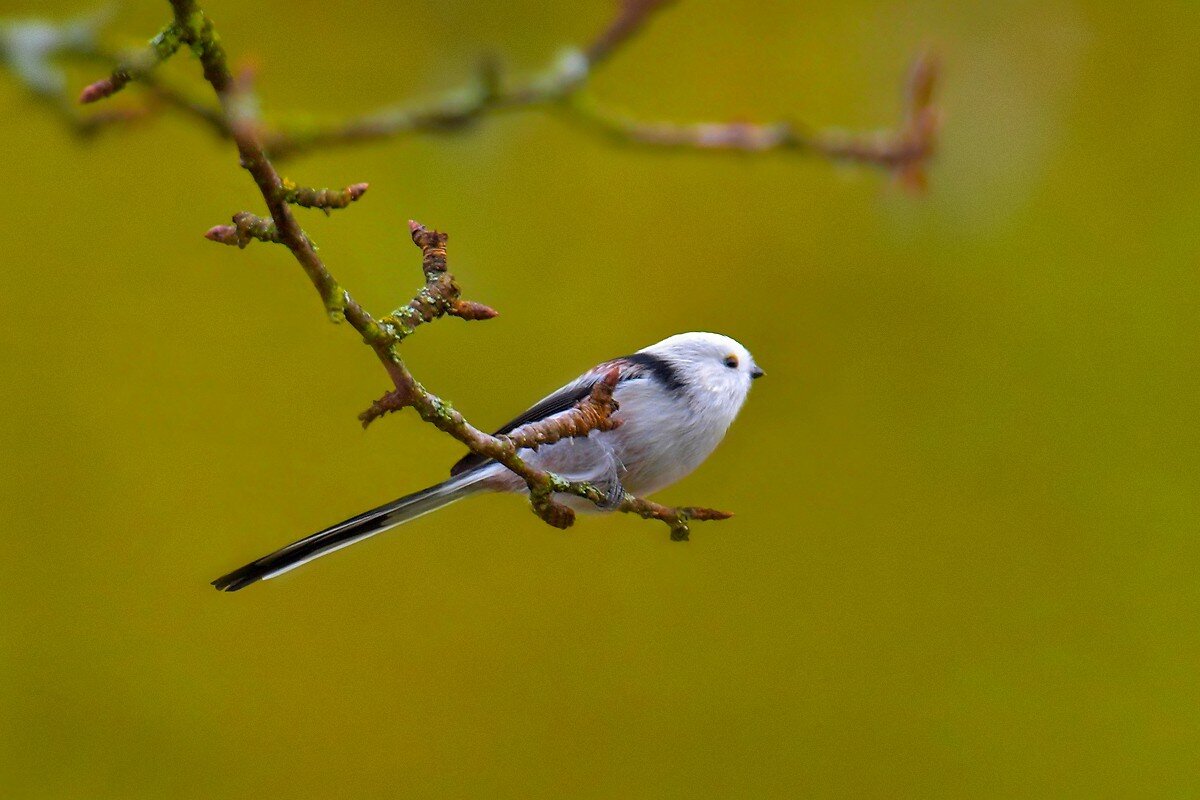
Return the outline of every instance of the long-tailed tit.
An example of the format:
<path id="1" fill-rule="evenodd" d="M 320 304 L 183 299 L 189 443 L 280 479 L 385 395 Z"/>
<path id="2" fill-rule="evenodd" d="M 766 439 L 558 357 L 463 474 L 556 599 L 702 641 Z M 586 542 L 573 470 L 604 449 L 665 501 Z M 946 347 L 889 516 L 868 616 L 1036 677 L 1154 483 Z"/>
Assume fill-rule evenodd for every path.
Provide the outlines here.
<path id="1" fill-rule="evenodd" d="M 572 480 L 593 482 L 617 502 L 626 490 L 635 495 L 647 495 L 675 483 L 695 470 L 719 444 L 747 397 L 752 380 L 763 375 L 748 351 L 734 339 L 713 333 L 693 332 L 675 335 L 628 356 L 604 362 L 542 400 L 496 432 L 498 436 L 527 424 L 568 412 L 616 367 L 619 371 L 612 397 L 620 406 L 613 416 L 622 423 L 612 430 L 591 432 L 586 438 L 572 438 L 518 453 L 528 462 Z M 431 512 L 478 492 L 526 492 L 524 481 L 498 463 L 470 453 L 453 466 L 449 480 L 368 511 L 298 541 L 213 581 L 217 590 L 236 591 L 260 580 L 270 579 L 314 559 Z M 596 509 L 594 504 L 573 496 L 555 495 L 555 499 L 579 510 Z"/>

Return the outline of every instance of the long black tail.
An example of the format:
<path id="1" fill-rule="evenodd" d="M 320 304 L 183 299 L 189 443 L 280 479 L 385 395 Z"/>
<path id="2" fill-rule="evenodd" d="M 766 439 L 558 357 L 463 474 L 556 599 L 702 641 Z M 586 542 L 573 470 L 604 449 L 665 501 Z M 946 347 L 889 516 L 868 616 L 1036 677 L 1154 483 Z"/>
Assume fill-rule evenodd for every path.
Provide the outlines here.
<path id="1" fill-rule="evenodd" d="M 324 530 L 320 531 L 250 563 L 213 581 L 212 585 L 220 591 L 237 591 L 255 582 L 272 578 L 319 557 L 441 508 L 480 490 L 475 474 L 467 473 L 358 515 Z"/>

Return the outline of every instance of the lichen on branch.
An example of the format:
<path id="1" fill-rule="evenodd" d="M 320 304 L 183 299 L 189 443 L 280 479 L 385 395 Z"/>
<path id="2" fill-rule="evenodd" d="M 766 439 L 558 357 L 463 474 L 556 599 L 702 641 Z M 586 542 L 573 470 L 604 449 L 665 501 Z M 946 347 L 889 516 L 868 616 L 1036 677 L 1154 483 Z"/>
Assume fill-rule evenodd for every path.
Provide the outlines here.
<path id="1" fill-rule="evenodd" d="M 293 182 L 285 180 L 283 186 L 283 200 L 301 207 L 322 209 L 328 214 L 331 209 L 341 209 L 345 208 L 362 197 L 370 186 L 366 183 L 362 182 L 351 185 L 342 190 L 328 189 L 318 189 L 296 186 Z"/>
<path id="2" fill-rule="evenodd" d="M 461 292 L 454 278 L 447 270 L 445 245 L 448 238 L 446 234 L 429 229 L 410 219 L 409 224 L 412 240 L 422 251 L 422 269 L 425 279 L 425 285 L 412 300 L 381 319 L 381 323 L 389 330 L 397 343 L 413 333 L 418 326 L 445 315 L 455 316 L 468 321 L 492 320 L 499 313 L 486 305 L 460 299 Z"/>

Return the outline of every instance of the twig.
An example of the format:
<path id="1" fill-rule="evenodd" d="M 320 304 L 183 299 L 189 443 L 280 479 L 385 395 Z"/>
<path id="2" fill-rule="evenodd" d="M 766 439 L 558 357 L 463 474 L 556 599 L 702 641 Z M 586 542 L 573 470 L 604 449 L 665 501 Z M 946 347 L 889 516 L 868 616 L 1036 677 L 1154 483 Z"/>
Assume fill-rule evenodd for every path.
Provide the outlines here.
<path id="1" fill-rule="evenodd" d="M 76 135 L 87 138 L 107 127 L 140 119 L 146 115 L 145 110 L 116 108 L 88 115 L 80 113 L 73 98 L 68 95 L 66 74 L 55 62 L 61 58 L 71 56 L 88 56 L 98 51 L 97 37 L 100 29 L 107 20 L 107 14 L 95 14 L 56 24 L 34 19 L 0 21 L 0 62 L 8 67 L 33 97 L 46 106 Z"/>
<path id="2" fill-rule="evenodd" d="M 106 98 L 119 91 L 132 80 L 145 78 L 158 64 L 174 55 L 181 43 L 178 27 L 173 23 L 168 25 L 153 38 L 145 50 L 122 61 L 108 78 L 102 79 L 87 86 L 80 95 L 80 102 L 86 104 Z"/>
<path id="3" fill-rule="evenodd" d="M 905 90 L 903 118 L 895 130 L 872 135 L 848 134 L 829 131 L 813 132 L 788 122 L 766 124 L 744 123 L 699 123 L 683 124 L 643 121 L 607 108 L 587 96 L 574 96 L 560 107 L 564 117 L 592 128 L 622 143 L 664 148 L 760 153 L 771 151 L 811 152 L 833 161 L 873 165 L 895 171 L 905 184 L 918 188 L 924 186 L 924 170 L 935 149 L 939 117 L 931 102 L 938 71 L 937 63 L 931 54 L 925 52 L 915 60 Z"/>
<path id="4" fill-rule="evenodd" d="M 485 305 L 460 299 L 460 288 L 447 270 L 445 245 L 448 238 L 446 234 L 426 229 L 418 223 L 410 220 L 409 225 L 413 241 L 422 251 L 422 269 L 425 279 L 425 285 L 411 301 L 382 318 L 381 323 L 398 344 L 421 324 L 430 322 L 444 315 L 455 316 L 465 320 L 486 320 L 498 316 L 498 312 Z M 369 421 L 364 421 L 365 428 Z"/>
<path id="5" fill-rule="evenodd" d="M 232 219 L 233 224 L 215 226 L 204 234 L 205 238 L 215 242 L 238 247 L 244 249 L 250 241 L 255 240 L 271 243 L 282 243 L 278 230 L 273 220 L 262 218 L 250 212 L 238 212 Z"/>
<path id="6" fill-rule="evenodd" d="M 568 51 L 542 72 L 506 87 L 495 64 L 487 62 L 476 81 L 423 106 L 395 105 L 356 119 L 329 125 L 281 126 L 268 135 L 267 148 L 277 157 L 292 156 L 310 150 L 393 138 L 412 133 L 446 133 L 464 130 L 487 114 L 541 108 L 551 109 L 567 120 L 619 142 L 668 148 L 753 153 L 780 151 L 814 155 L 833 161 L 874 166 L 893 171 L 908 188 L 924 187 L 925 170 L 935 151 L 938 115 L 932 104 L 938 64 L 929 52 L 916 57 L 905 91 L 904 116 L 894 131 L 870 135 L 815 130 L 790 122 L 760 124 L 737 122 L 683 124 L 645 121 L 611 110 L 583 91 L 591 74 L 643 28 L 652 15 L 674 0 L 623 0 L 615 17 L 592 42 L 580 50 Z"/>
<path id="7" fill-rule="evenodd" d="M 345 208 L 362 197 L 370 186 L 366 183 L 356 183 L 341 190 L 327 189 L 315 189 L 307 187 L 299 187 L 286 179 L 283 186 L 285 194 L 283 199 L 287 202 L 306 208 L 318 208 L 323 210 L 328 214 L 331 209 L 340 209 Z"/>
<path id="8" fill-rule="evenodd" d="M 524 426 L 503 437 L 490 436 L 471 425 L 445 401 L 431 393 L 409 376 L 411 383 L 400 385 L 377 400 L 358 417 L 365 427 L 380 416 L 409 407 L 414 408 L 422 419 L 454 437 L 473 452 L 500 463 L 523 479 L 528 487 L 532 508 L 539 517 L 555 527 L 565 528 L 574 523 L 574 511 L 553 499 L 555 493 L 570 494 L 600 505 L 607 504 L 607 495 L 592 483 L 571 481 L 531 465 L 518 455 L 518 449 L 548 444 L 569 437 L 584 436 L 592 430 L 612 430 L 620 422 L 610 417 L 617 409 L 611 395 L 617 375 L 609 372 L 587 398 L 570 411 L 546 421 Z M 682 539 L 689 519 L 724 519 L 729 515 L 707 509 L 671 509 L 625 494 L 618 510 L 664 521 L 671 527 L 673 538 Z M 413 240 L 422 250 L 422 261 L 427 280 L 443 285 L 443 279 L 454 285 L 453 277 L 446 271 L 445 234 L 427 229 L 415 222 L 410 222 Z M 434 318 L 451 313 L 445 305 L 435 308 Z M 391 324 L 381 320 L 381 325 L 393 335 L 402 336 Z"/>
<path id="9" fill-rule="evenodd" d="M 620 426 L 622 421 L 611 416 L 620 408 L 613 396 L 620 372 L 618 367 L 612 367 L 604 377 L 594 385 L 588 396 L 575 404 L 571 409 L 556 417 L 526 424 L 500 437 L 518 448 L 527 448 L 535 450 L 544 445 L 552 444 L 566 438 L 580 438 L 588 436 L 592 431 L 611 431 Z"/>
<path id="10" fill-rule="evenodd" d="M 589 65 L 593 68 L 605 60 L 627 41 L 638 33 L 654 13 L 671 4 L 675 0 L 620 0 L 618 13 L 608 25 L 584 50 Z"/>
<path id="11" fill-rule="evenodd" d="M 636 514 L 645 519 L 656 519 L 665 523 L 670 527 L 672 541 L 688 541 L 690 533 L 688 521 L 714 521 L 732 518 L 733 513 L 700 507 L 688 507 L 672 508 L 641 498 L 626 494 L 619 508 L 623 512 Z"/>

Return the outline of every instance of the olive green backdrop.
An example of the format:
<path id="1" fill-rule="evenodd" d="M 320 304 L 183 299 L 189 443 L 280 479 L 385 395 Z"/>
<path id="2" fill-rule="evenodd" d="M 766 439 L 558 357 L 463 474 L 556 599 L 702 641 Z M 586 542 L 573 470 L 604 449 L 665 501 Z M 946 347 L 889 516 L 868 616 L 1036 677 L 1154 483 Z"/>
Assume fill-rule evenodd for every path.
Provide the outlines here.
<path id="1" fill-rule="evenodd" d="M 781 155 L 747 158 L 620 149 L 542 114 L 509 115 L 456 138 L 423 138 L 309 156 L 285 171 L 313 186 L 371 181 L 366 199 L 331 219 L 302 212 L 332 270 L 371 308 L 384 312 L 412 294 L 420 275 L 404 222 L 411 217 L 451 232 L 451 259 L 470 296 L 502 310 L 490 324 L 437 323 L 404 346 L 417 375 L 482 425 L 493 426 L 586 366 L 686 329 L 719 330 L 743 340 L 768 372 L 716 456 L 662 499 L 734 509 L 733 521 L 697 525 L 690 544 L 671 544 L 663 527 L 628 517 L 588 518 L 566 533 L 547 528 L 517 498 L 483 497 L 236 595 L 217 595 L 208 580 L 287 541 L 442 477 L 461 449 L 411 416 L 391 416 L 364 434 L 354 415 L 386 387 L 382 371 L 351 331 L 326 324 L 314 293 L 285 251 L 256 244 L 242 252 L 203 241 L 202 231 L 259 202 L 227 145 L 175 117 L 79 144 L 5 76 L 0 81 L 2 287 L 0 411 L 0 795 L 17 798 L 509 797 L 1191 797 L 1200 792 L 1200 509 L 1197 502 L 1200 221 L 1200 12 L 1194 3 L 958 2 L 747 3 L 693 0 L 669 9 L 593 83 L 601 97 L 651 118 L 789 118 L 863 129 L 891 124 L 909 55 L 932 42 L 946 62 L 944 146 L 926 198 L 905 197 L 880 174 Z M 339 3 L 214 0 L 207 4 L 232 54 L 257 57 L 266 108 L 343 114 L 461 84 L 483 52 L 534 69 L 603 24 L 608 3 Z M 144 41 L 167 17 L 166 3 L 130 0 L 113 30 Z M 3 13 L 71 14 L 77 3 L 5 3 Z M 181 56 L 171 72 L 193 81 L 196 66 Z"/>

